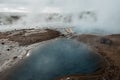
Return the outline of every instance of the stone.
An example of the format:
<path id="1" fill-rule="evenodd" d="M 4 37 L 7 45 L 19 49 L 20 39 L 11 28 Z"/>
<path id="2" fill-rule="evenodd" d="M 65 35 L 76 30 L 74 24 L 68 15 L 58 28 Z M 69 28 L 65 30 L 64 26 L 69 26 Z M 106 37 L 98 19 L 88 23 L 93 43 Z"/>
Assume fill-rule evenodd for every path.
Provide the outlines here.
<path id="1" fill-rule="evenodd" d="M 106 38 L 101 38 L 100 41 L 101 44 L 112 45 L 112 41 L 110 39 Z"/>

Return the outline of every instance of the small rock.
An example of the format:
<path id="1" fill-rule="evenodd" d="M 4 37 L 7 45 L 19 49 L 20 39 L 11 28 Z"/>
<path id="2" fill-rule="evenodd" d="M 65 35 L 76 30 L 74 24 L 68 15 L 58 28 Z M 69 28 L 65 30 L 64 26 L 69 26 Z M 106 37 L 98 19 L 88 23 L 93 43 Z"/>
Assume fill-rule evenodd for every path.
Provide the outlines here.
<path id="1" fill-rule="evenodd" d="M 109 39 L 105 38 L 101 38 L 100 41 L 101 45 L 102 44 L 112 45 L 112 41 Z"/>
<path id="2" fill-rule="evenodd" d="M 7 51 L 10 51 L 10 49 L 7 49 Z"/>
<path id="3" fill-rule="evenodd" d="M 18 58 L 17 56 L 14 56 L 13 59 L 14 60 Z"/>
<path id="4" fill-rule="evenodd" d="M 0 44 L 4 45 L 6 43 L 3 42 Z"/>

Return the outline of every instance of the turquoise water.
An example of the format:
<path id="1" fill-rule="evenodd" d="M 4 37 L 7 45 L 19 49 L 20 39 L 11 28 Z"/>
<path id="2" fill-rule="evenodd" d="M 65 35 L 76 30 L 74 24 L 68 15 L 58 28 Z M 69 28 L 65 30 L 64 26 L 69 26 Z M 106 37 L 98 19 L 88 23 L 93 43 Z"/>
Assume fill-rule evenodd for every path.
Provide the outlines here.
<path id="1" fill-rule="evenodd" d="M 16 67 L 8 77 L 9 77 L 9 80 L 54 80 L 59 77 L 62 77 L 67 75 L 82 74 L 89 74 L 93 73 L 101 67 L 101 64 L 102 60 L 101 56 L 93 52 L 87 48 L 87 46 L 82 43 L 80 43 L 74 40 L 66 39 L 59 39 L 47 44 L 46 44 L 42 47 L 36 48 L 38 49 L 32 52 L 33 54 L 20 65 Z"/>

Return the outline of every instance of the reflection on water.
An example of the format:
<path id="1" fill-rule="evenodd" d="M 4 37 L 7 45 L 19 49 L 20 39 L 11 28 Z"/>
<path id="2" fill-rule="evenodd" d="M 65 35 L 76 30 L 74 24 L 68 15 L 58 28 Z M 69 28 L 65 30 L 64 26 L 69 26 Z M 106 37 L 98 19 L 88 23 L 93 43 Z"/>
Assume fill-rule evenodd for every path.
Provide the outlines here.
<path id="1" fill-rule="evenodd" d="M 47 44 L 46 43 L 43 47 L 39 47 L 37 50 L 33 51 L 33 54 L 20 65 L 14 70 L 12 72 L 9 76 L 9 80 L 54 80 L 59 77 L 62 77 L 67 75 L 80 74 L 89 74 L 95 72 L 98 68 L 102 67 L 101 66 L 100 62 L 101 64 L 102 59 L 101 57 L 90 50 L 83 44 L 73 40 L 65 39 L 59 39 Z"/>

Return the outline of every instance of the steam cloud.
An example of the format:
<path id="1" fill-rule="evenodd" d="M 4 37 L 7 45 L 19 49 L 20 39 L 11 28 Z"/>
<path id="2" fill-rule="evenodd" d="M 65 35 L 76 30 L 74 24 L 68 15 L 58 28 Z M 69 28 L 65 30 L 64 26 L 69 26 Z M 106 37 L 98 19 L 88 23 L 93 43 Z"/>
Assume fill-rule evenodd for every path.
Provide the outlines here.
<path id="1" fill-rule="evenodd" d="M 78 32 L 85 33 L 94 33 L 100 31 L 100 33 L 102 33 L 104 32 L 109 34 L 120 33 L 120 18 L 119 14 L 120 10 L 119 8 L 120 2 L 119 0 L 19 0 L 21 1 L 14 0 L 10 0 L 4 1 L 6 0 L 0 0 L 0 9 L 9 7 L 11 9 L 22 10 L 27 12 L 27 16 L 18 21 L 18 23 L 12 26 L 17 26 L 14 28 L 21 28 L 22 25 L 23 26 L 22 28 L 38 27 L 41 28 L 44 26 L 47 27 L 58 27 L 56 28 L 65 27 L 70 27 L 74 26 L 78 31 Z M 11 29 L 11 27 L 7 27 L 5 28 Z M 55 14 L 52 14 L 50 13 L 54 13 Z M 18 27 L 19 25 L 20 27 Z M 48 20 L 49 19 L 51 20 Z M 26 24 L 23 24 L 24 23 Z M 0 28 L 1 28 L 2 26 Z"/>

